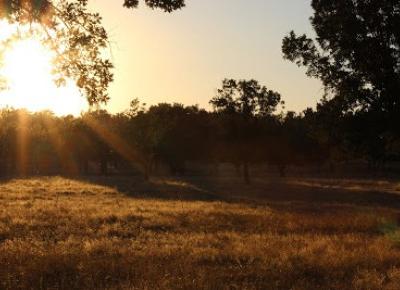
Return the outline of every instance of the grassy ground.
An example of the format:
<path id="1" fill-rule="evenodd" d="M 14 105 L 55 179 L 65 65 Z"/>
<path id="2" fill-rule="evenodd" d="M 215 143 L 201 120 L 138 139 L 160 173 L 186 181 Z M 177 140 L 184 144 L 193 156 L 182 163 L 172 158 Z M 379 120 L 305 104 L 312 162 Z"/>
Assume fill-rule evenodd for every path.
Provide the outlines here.
<path id="1" fill-rule="evenodd" d="M 398 225 L 400 214 L 400 185 L 394 182 L 335 180 L 288 179 L 283 181 L 257 180 L 249 188 L 238 182 L 220 179 L 156 180 L 147 183 L 133 178 L 95 178 L 84 180 L 51 177 L 1 181 L 0 186 L 0 289 L 400 289 L 400 232 Z"/>

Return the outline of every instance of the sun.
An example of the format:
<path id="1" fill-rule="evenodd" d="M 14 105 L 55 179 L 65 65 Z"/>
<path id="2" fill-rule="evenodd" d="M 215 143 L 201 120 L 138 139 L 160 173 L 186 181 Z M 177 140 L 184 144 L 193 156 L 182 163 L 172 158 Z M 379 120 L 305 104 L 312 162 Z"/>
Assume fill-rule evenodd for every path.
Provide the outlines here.
<path id="1" fill-rule="evenodd" d="M 24 108 L 33 112 L 49 110 L 60 116 L 69 114 L 78 115 L 89 108 L 86 100 L 82 95 L 79 89 L 72 80 L 67 80 L 65 86 L 58 87 L 54 82 L 53 65 L 54 53 L 49 49 L 38 39 L 33 36 L 26 38 L 13 40 L 6 49 L 2 57 L 2 64 L 0 67 L 0 77 L 6 80 L 6 86 L 0 92 L 0 107 Z M 0 40 L 7 38 L 7 35 L 12 31 L 13 27 L 6 23 L 0 23 Z"/>

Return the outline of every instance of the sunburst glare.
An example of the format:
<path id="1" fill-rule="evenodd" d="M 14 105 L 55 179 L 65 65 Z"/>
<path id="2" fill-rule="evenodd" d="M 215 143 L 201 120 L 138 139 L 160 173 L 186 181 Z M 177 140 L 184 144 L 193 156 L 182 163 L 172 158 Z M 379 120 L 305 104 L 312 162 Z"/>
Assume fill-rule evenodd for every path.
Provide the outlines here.
<path id="1" fill-rule="evenodd" d="M 82 111 L 88 108 L 87 102 L 77 87 L 72 80 L 67 80 L 66 85 L 59 87 L 55 84 L 52 72 L 53 69 L 52 60 L 55 54 L 47 48 L 40 40 L 33 36 L 28 38 L 13 40 L 3 54 L 2 65 L 0 68 L 0 77 L 6 81 L 6 85 L 0 93 L 0 107 L 24 108 L 33 112 L 45 110 L 53 111 L 57 115 L 77 115 Z M 6 27 L 0 30 L 0 40 L 5 39 L 12 33 L 12 27 L 7 24 L 1 23 L 0 28 Z"/>

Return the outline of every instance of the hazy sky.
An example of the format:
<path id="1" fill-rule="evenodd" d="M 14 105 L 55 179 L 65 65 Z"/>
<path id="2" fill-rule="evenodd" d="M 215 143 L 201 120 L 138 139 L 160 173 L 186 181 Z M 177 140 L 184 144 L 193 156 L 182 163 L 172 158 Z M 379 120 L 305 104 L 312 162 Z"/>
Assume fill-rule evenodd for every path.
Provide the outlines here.
<path id="1" fill-rule="evenodd" d="M 116 67 L 115 80 L 110 89 L 111 100 L 107 108 L 114 112 L 121 111 L 127 108 L 131 99 L 136 97 L 149 104 L 161 102 L 178 102 L 186 104 L 198 104 L 202 107 L 207 107 L 209 99 L 213 96 L 224 78 L 248 79 L 253 78 L 258 80 L 269 88 L 280 92 L 286 102 L 286 109 L 300 111 L 315 104 L 322 94 L 322 87 L 319 81 L 305 77 L 304 70 L 282 58 L 281 47 L 282 39 L 292 28 L 298 32 L 310 32 L 311 28 L 308 19 L 311 15 L 310 0 L 187 0 L 187 8 L 171 14 L 151 10 L 143 6 L 136 10 L 129 10 L 122 8 L 122 0 L 92 0 L 92 9 L 100 12 L 104 19 L 104 24 L 108 31 L 112 45 L 113 61 Z"/>

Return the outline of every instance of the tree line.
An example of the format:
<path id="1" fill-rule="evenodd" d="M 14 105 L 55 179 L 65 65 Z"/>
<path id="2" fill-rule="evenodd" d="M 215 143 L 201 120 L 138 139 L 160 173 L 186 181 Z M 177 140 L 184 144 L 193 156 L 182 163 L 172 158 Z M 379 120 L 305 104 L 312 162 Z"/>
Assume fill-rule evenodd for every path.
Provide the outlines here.
<path id="1" fill-rule="evenodd" d="M 400 156 L 400 139 L 388 129 L 383 133 L 376 116 L 362 112 L 343 112 L 339 103 L 334 100 L 322 100 L 315 109 L 308 108 L 301 113 L 290 112 L 282 113 L 283 102 L 279 93 L 268 89 L 254 80 L 230 80 L 226 79 L 210 103 L 213 109 L 208 111 L 195 106 L 161 103 L 147 108 L 136 99 L 132 101 L 129 109 L 122 113 L 111 114 L 104 110 L 97 110 L 84 113 L 78 117 L 68 116 L 58 117 L 50 112 L 31 113 L 24 110 L 4 109 L 0 111 L 0 175 L 51 174 L 71 174 L 76 175 L 95 174 L 142 174 L 146 179 L 156 173 L 159 166 L 167 167 L 170 173 L 176 175 L 186 175 L 189 164 L 196 163 L 210 165 L 229 163 L 236 167 L 246 184 L 251 182 L 251 170 L 252 166 L 269 165 L 279 176 L 286 176 L 288 168 L 329 167 L 332 171 L 336 165 L 354 161 L 364 162 L 372 171 L 383 170 L 386 163 L 398 161 Z"/>

